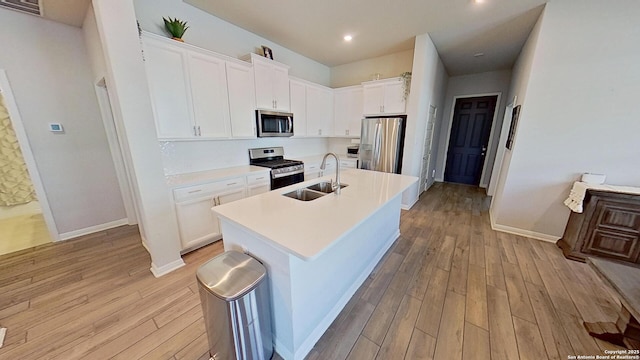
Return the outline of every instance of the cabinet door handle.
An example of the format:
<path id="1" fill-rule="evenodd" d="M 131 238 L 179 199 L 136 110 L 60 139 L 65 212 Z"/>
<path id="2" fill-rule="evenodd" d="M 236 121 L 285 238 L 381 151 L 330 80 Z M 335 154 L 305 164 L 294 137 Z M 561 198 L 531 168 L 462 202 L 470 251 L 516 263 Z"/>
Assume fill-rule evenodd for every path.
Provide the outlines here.
<path id="1" fill-rule="evenodd" d="M 265 178 L 263 177 L 259 177 L 254 180 L 260 180 Z"/>
<path id="2" fill-rule="evenodd" d="M 193 126 L 193 130 L 194 136 L 198 136 L 197 129 L 197 127 L 195 126 Z"/>
<path id="3" fill-rule="evenodd" d="M 198 126 L 198 136 L 201 136 L 201 128 L 202 127 Z"/>
<path id="4" fill-rule="evenodd" d="M 229 183 L 225 185 L 227 186 L 235 185 L 238 183 L 236 182 L 232 182 L 234 183 Z"/>
<path id="5" fill-rule="evenodd" d="M 196 190 L 188 191 L 189 194 L 200 192 L 203 190 L 201 189 Z"/>

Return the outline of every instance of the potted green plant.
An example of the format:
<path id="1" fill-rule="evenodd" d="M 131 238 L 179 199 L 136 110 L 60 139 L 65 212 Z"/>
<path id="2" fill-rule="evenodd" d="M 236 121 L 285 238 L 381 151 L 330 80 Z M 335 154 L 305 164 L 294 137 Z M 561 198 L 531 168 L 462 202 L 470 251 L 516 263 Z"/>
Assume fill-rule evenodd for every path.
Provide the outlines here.
<path id="1" fill-rule="evenodd" d="M 172 36 L 174 40 L 183 42 L 182 37 L 188 28 L 186 21 L 181 21 L 176 18 L 172 19 L 171 17 L 165 18 L 163 17 L 165 28 L 170 35 Z"/>
<path id="2" fill-rule="evenodd" d="M 400 75 L 400 77 L 403 82 L 403 100 L 406 100 L 408 97 L 410 89 L 411 78 L 412 74 L 411 72 L 405 72 Z"/>

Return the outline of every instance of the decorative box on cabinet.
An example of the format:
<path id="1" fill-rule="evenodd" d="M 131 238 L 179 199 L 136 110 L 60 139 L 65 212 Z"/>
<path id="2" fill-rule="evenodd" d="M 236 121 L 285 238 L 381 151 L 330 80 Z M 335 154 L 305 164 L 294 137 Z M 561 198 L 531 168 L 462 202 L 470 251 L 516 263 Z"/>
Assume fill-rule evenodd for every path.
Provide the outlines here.
<path id="1" fill-rule="evenodd" d="M 583 203 L 583 213 L 571 213 L 563 238 L 558 241 L 558 246 L 562 249 L 565 256 L 571 259 L 582 261 L 591 256 L 603 257 L 633 263 L 640 263 L 640 195 L 592 190 L 588 190 Z"/>

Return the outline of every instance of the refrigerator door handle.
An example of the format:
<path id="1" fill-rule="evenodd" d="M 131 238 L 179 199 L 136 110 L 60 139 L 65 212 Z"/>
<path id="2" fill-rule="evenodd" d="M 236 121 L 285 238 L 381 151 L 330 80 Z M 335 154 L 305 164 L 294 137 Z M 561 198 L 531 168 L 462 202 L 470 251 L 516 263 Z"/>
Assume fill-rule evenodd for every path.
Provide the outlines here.
<path id="1" fill-rule="evenodd" d="M 378 121 L 375 126 L 373 144 L 373 156 L 371 160 L 372 163 L 371 170 L 378 170 L 379 163 L 380 159 L 381 145 L 381 129 L 382 125 L 380 121 Z"/>

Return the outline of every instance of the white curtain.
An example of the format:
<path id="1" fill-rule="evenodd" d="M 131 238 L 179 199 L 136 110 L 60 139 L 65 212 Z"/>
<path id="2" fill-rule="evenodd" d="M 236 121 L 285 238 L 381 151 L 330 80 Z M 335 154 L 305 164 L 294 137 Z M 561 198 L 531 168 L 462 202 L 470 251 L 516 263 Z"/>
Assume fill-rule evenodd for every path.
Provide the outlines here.
<path id="1" fill-rule="evenodd" d="M 0 95 L 0 206 L 12 206 L 27 203 L 36 200 L 35 193 L 20 147 L 5 106 L 1 92 Z"/>

